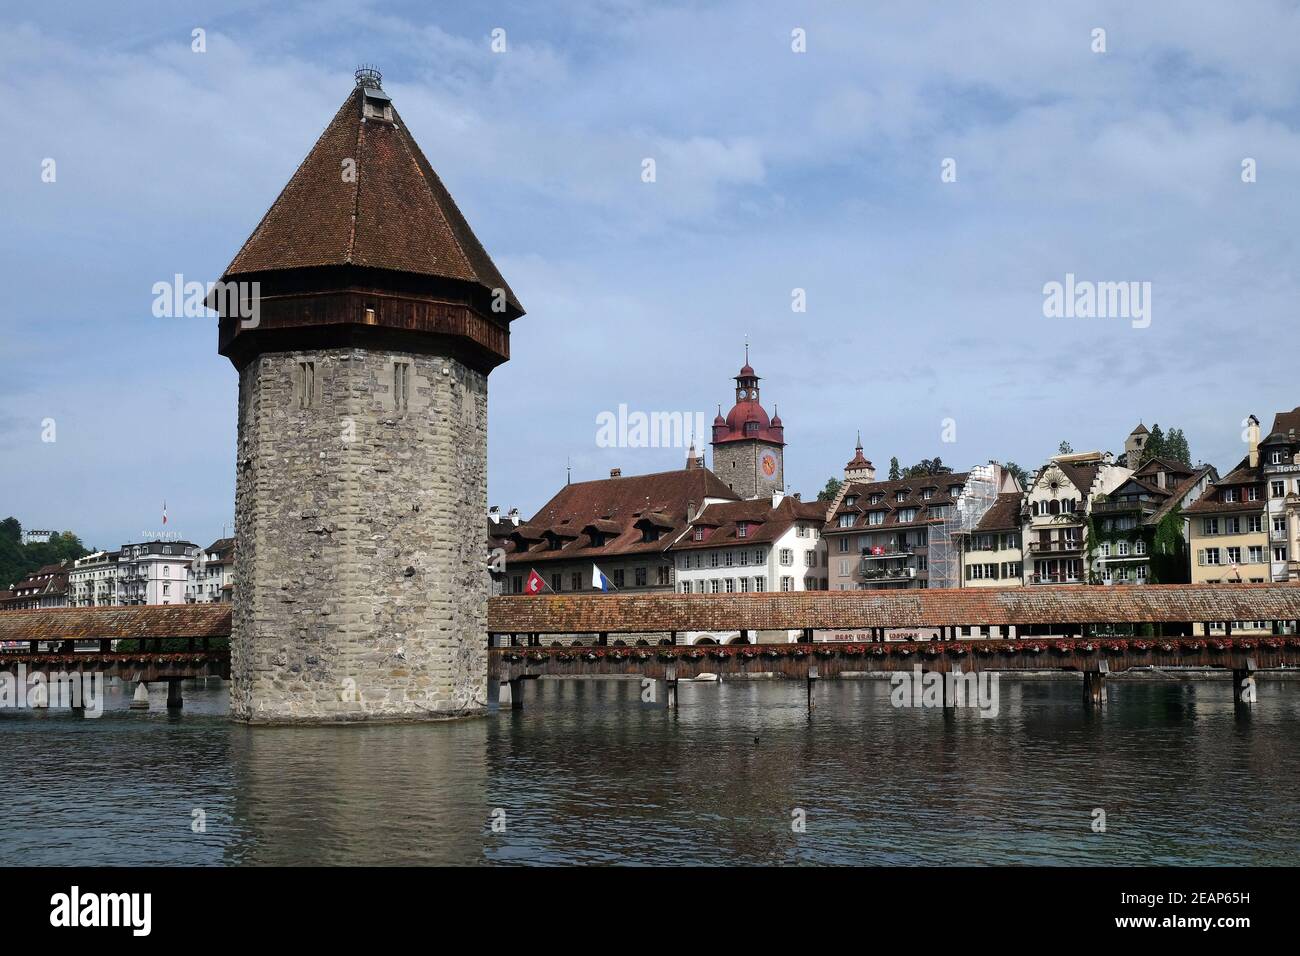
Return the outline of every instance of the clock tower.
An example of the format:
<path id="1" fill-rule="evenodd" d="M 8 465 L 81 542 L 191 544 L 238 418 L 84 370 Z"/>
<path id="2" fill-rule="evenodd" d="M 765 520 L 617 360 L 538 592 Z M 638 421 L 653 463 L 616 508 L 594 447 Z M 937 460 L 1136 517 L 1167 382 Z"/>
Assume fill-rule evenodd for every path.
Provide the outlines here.
<path id="1" fill-rule="evenodd" d="M 714 473 L 736 493 L 746 499 L 768 497 L 777 491 L 784 491 L 783 454 L 784 445 L 783 427 L 779 414 L 770 418 L 760 403 L 759 377 L 748 363 L 748 351 L 746 347 L 746 362 L 736 377 L 735 404 L 724 419 L 720 410 L 714 421 L 712 438 Z"/>

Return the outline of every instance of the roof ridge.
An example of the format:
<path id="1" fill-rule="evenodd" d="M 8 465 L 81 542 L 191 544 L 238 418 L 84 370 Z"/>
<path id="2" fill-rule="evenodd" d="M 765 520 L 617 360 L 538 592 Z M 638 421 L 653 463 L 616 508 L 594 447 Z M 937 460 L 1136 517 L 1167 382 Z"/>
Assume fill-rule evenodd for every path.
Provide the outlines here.
<path id="1" fill-rule="evenodd" d="M 355 175 L 352 188 L 353 194 L 353 207 L 348 239 L 347 250 L 344 259 L 349 264 L 354 264 L 354 260 L 356 244 L 357 226 L 360 212 L 361 194 L 361 182 L 362 164 L 360 160 L 364 146 L 364 136 L 367 124 L 364 112 L 364 104 L 359 104 L 362 114 L 358 125 L 353 158 L 355 169 Z M 355 92 L 348 102 L 356 99 Z"/>
<path id="2" fill-rule="evenodd" d="M 258 235 L 289 189 L 308 162 L 312 158 L 324 139 L 352 100 L 353 96 L 349 97 L 322 130 L 317 139 L 309 149 L 276 195 L 275 199 L 269 204 L 255 227 L 250 233 L 222 272 L 223 276 L 230 274 L 231 269 Z"/>

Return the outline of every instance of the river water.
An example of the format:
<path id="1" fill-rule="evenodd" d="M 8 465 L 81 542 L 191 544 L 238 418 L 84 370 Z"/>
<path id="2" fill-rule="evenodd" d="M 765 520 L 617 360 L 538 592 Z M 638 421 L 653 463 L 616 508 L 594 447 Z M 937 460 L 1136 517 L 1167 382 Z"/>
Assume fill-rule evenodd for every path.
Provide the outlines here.
<path id="1" fill-rule="evenodd" d="M 999 715 L 891 707 L 887 682 L 823 681 L 810 720 L 801 682 L 734 682 L 682 685 L 677 714 L 642 701 L 639 683 L 618 681 L 535 681 L 524 687 L 525 708 L 474 720 L 433 724 L 326 728 L 250 728 L 225 721 L 226 689 L 218 682 L 187 684 L 184 714 L 168 717 L 160 684 L 148 713 L 128 711 L 129 694 L 113 687 L 103 717 L 89 720 L 58 710 L 0 712 L 0 753 L 9 778 L 0 819 L 0 864 L 550 864 L 575 862 L 653 864 L 1300 864 L 1300 682 L 1260 681 L 1259 702 L 1246 715 L 1236 712 L 1229 682 L 1112 682 L 1103 712 L 1086 711 L 1078 682 L 1001 679 Z M 1105 832 L 1095 832 L 1097 809 L 1105 812 Z"/>

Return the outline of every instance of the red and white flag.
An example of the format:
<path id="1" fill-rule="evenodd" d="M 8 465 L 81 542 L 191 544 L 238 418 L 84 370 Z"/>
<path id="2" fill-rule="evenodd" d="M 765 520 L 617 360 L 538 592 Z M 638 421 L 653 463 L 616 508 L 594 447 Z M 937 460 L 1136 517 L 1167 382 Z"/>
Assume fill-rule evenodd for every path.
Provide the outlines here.
<path id="1" fill-rule="evenodd" d="M 162 507 L 162 524 L 165 525 L 167 524 L 167 508 L 165 500 Z"/>
<path id="2" fill-rule="evenodd" d="M 534 570 L 530 570 L 530 574 L 524 586 L 524 591 L 531 595 L 535 595 L 541 592 L 546 586 L 544 581 L 540 575 Z"/>

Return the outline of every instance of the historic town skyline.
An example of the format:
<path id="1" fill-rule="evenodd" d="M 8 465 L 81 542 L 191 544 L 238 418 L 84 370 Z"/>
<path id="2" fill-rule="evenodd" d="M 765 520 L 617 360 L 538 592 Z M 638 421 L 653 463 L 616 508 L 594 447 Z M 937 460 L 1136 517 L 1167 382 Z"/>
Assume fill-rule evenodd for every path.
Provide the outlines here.
<path id="1" fill-rule="evenodd" d="M 202 545 L 219 536 L 233 509 L 233 372 L 212 355 L 215 319 L 153 317 L 154 282 L 215 279 L 229 260 L 228 236 L 247 233 L 316 138 L 353 66 L 376 58 L 415 133 L 530 311 L 491 395 L 489 501 L 529 513 L 548 499 L 570 463 L 576 478 L 677 468 L 683 449 L 600 448 L 595 419 L 620 407 L 714 413 L 749 337 L 755 362 L 793 435 L 786 485 L 811 498 L 838 469 L 858 428 L 876 465 L 936 456 L 962 469 L 995 457 L 1035 468 L 1065 439 L 1078 449 L 1111 448 L 1139 420 L 1183 427 L 1197 457 L 1226 470 L 1241 457 L 1240 419 L 1294 406 L 1286 379 L 1266 372 L 1270 340 L 1291 321 L 1296 290 L 1285 229 L 1294 216 L 1296 75 L 1285 44 L 1295 13 L 1261 5 L 1248 38 L 1230 27 L 1231 11 L 1018 12 L 1016 30 L 961 10 L 922 26 L 891 10 L 845 25 L 828 6 L 736 19 L 724 4 L 706 13 L 601 9 L 560 31 L 520 4 L 450 12 L 433 27 L 409 4 L 346 3 L 305 30 L 290 8 L 241 20 L 238 5 L 166 5 L 140 34 L 96 7 L 66 3 L 6 16 L 4 121 L 17 143 L 0 190 L 23 231 L 11 233 L 5 253 L 14 277 L 0 323 L 0 450 L 6 462 L 0 497 L 27 525 L 76 528 L 87 542 L 112 547 L 155 525 L 164 498 L 176 526 Z M 1072 275 L 1093 282 L 1152 282 L 1152 321 L 1045 317 L 1042 287 Z M 272 112 L 269 122 L 224 128 L 214 117 L 248 114 L 252 101 Z M 1090 49 L 1095 25 L 1107 28 L 1106 52 Z M 1258 162 L 1257 182 L 1242 182 L 1242 159 Z M 643 182 L 643 159 L 657 159 L 655 182 Z M 806 53 L 792 50 L 792 30 L 806 31 Z M 942 442 L 942 422 L 952 418 L 958 441 Z M 807 312 L 792 311 L 793 290 L 805 291 Z M 44 159 L 57 162 L 55 181 L 42 181 Z M 57 441 L 41 441 L 47 418 L 56 423 Z M 943 181 L 946 158 L 955 159 L 955 182 Z"/>

